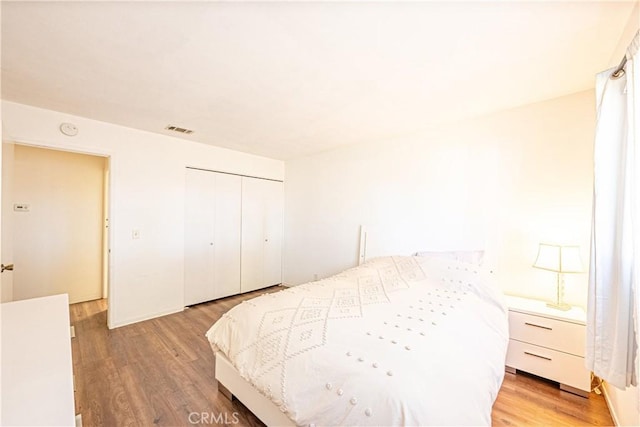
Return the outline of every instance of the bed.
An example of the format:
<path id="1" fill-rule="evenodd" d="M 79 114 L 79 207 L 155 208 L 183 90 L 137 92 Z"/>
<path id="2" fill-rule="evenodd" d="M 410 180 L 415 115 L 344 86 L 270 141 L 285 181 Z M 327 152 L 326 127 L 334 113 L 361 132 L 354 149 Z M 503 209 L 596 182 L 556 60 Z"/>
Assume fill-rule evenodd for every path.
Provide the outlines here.
<path id="1" fill-rule="evenodd" d="M 263 295 L 240 304 L 222 316 L 206 334 L 216 356 L 216 379 L 268 425 L 491 425 L 491 409 L 503 380 L 508 337 L 507 311 L 502 301 L 502 294 L 492 285 L 490 277 L 476 265 L 449 259 L 413 256 L 409 257 L 380 257 L 326 279 Z"/>

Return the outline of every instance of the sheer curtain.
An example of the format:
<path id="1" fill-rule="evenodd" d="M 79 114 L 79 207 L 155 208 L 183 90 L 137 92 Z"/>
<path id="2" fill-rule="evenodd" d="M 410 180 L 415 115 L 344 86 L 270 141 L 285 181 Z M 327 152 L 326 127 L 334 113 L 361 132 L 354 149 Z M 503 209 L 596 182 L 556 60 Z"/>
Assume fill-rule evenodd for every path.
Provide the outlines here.
<path id="1" fill-rule="evenodd" d="M 618 79 L 611 79 L 612 69 L 598 73 L 596 83 L 597 120 L 594 153 L 594 191 L 588 309 L 586 364 L 594 373 L 616 387 L 623 389 L 630 385 L 636 385 L 638 372 L 636 363 L 637 349 L 636 339 L 638 304 L 637 296 L 640 292 L 640 246 L 640 149 L 638 143 L 640 120 L 640 64 L 636 63 L 640 42 L 640 31 L 633 40 L 626 53 L 627 62 L 624 75 Z"/>

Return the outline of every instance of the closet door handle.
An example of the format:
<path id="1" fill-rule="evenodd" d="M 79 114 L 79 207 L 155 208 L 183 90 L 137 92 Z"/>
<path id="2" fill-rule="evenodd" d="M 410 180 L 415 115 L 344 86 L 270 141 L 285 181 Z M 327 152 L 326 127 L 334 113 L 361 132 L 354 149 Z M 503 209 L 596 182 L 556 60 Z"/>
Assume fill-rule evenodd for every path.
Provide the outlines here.
<path id="1" fill-rule="evenodd" d="M 552 361 L 552 359 L 544 356 L 542 356 L 532 353 L 525 351 L 524 354 L 535 357 L 546 360 L 551 361 Z"/>
<path id="2" fill-rule="evenodd" d="M 527 322 L 525 322 L 525 326 L 526 325 L 543 329 L 548 330 L 554 330 L 550 327 L 544 326 L 531 323 Z"/>
<path id="3" fill-rule="evenodd" d="M 7 265 L 1 264 L 0 269 L 0 273 L 6 271 L 13 271 L 14 267 L 14 265 L 13 264 L 9 264 Z"/>

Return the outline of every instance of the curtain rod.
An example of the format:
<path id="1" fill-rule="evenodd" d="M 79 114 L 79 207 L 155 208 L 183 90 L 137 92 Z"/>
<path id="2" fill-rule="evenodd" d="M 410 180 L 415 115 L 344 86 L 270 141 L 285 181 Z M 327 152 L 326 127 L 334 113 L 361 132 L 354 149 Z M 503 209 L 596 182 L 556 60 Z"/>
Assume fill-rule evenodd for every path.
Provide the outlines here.
<path id="1" fill-rule="evenodd" d="M 625 70 L 624 68 L 626 64 L 627 60 L 626 54 L 616 69 L 611 75 L 612 80 L 613 79 L 617 79 L 624 75 L 625 74 Z"/>

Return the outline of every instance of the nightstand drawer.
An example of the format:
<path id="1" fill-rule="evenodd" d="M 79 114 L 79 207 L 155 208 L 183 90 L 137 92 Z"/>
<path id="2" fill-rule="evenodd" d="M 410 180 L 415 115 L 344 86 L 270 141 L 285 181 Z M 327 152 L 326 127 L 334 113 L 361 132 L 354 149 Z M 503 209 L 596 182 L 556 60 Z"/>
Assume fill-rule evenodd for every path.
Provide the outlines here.
<path id="1" fill-rule="evenodd" d="M 573 387 L 586 391 L 590 391 L 590 374 L 584 366 L 584 358 L 517 341 L 510 340 L 507 354 L 506 365 L 530 373 Z"/>
<path id="2" fill-rule="evenodd" d="M 586 329 L 584 325 L 551 319 L 544 317 L 527 314 L 514 311 L 509 311 L 510 338 L 516 340 L 583 357 L 585 352 Z"/>

